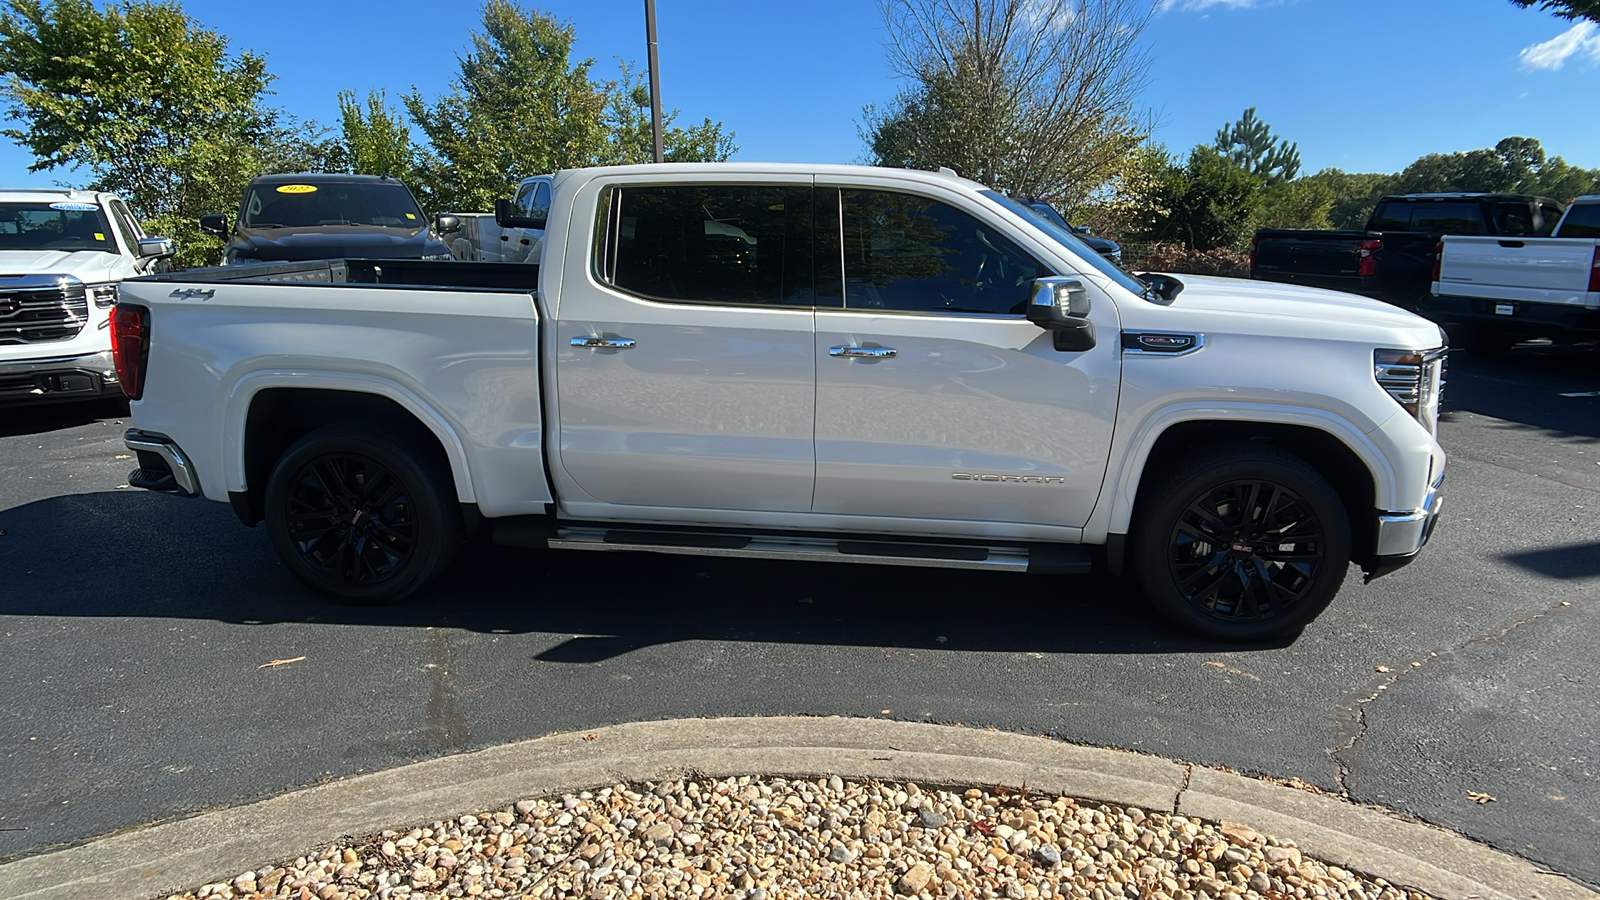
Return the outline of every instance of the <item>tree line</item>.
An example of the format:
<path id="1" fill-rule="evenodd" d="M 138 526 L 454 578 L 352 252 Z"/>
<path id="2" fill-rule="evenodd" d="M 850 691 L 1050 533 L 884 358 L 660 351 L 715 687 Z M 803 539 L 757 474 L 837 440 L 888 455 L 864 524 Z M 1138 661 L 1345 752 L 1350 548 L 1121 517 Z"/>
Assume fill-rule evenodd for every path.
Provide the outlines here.
<path id="1" fill-rule="evenodd" d="M 222 243 L 198 232 L 200 215 L 235 210 L 247 182 L 259 173 L 338 172 L 391 175 L 407 183 L 430 212 L 488 210 L 523 177 L 578 166 L 648 162 L 653 156 L 648 94 L 640 74 L 625 61 L 611 79 L 597 76 L 593 59 L 573 60 L 574 27 L 510 0 L 487 0 L 456 74 L 441 97 L 426 97 L 413 87 L 393 107 L 383 91 L 338 93 L 340 120 L 330 128 L 270 104 L 272 81 L 264 57 L 248 50 L 230 53 L 228 38 L 190 18 L 176 2 L 134 0 L 100 10 L 89 0 L 10 0 L 0 18 L 0 93 L 14 126 L 0 132 L 34 154 L 30 171 L 68 170 L 93 189 L 117 192 L 152 233 L 178 239 L 180 267 L 215 263 Z M 723 161 L 735 153 L 734 134 L 717 121 L 679 126 L 676 109 L 664 115 L 665 156 L 671 161 Z"/>
<path id="2" fill-rule="evenodd" d="M 231 53 L 227 39 L 188 16 L 175 0 L 127 0 L 100 11 L 91 0 L 8 0 L 0 18 L 0 97 L 14 126 L 0 132 L 33 152 L 32 171 L 67 170 L 94 188 L 120 193 L 151 232 L 179 239 L 179 266 L 215 262 L 221 242 L 198 233 L 198 216 L 234 209 L 248 179 L 263 173 L 313 171 L 389 174 L 406 182 L 430 212 L 488 210 L 523 177 L 586 165 L 647 162 L 652 155 L 647 89 L 634 65 L 622 61 L 609 79 L 596 74 L 594 59 L 573 59 L 574 27 L 513 0 L 487 0 L 454 77 L 440 97 L 426 97 L 415 86 L 391 103 L 384 90 L 338 93 L 339 121 L 326 127 L 273 105 L 265 57 L 247 50 Z M 881 0 L 889 61 L 903 86 L 886 104 L 864 108 L 858 128 L 870 163 L 930 169 L 946 167 L 1007 193 L 1047 199 L 1074 219 L 1123 240 L 1177 243 L 1191 252 L 1240 249 L 1256 227 L 1359 228 L 1380 195 L 1415 191 L 1512 191 L 1566 199 L 1600 189 L 1600 171 L 1572 166 L 1528 137 L 1509 137 L 1492 148 L 1424 156 L 1397 173 L 1302 172 L 1298 146 L 1278 136 L 1253 108 L 1219 129 L 1215 140 L 1180 155 L 1151 140 L 1152 124 L 1137 113 L 1152 59 L 1144 32 L 1162 5 L 1155 0 Z M 723 161 L 735 153 L 734 134 L 709 118 L 682 127 L 674 110 L 665 117 L 665 154 L 670 161 Z M 1568 18 L 1598 19 L 1597 0 L 1510 0 Z"/>

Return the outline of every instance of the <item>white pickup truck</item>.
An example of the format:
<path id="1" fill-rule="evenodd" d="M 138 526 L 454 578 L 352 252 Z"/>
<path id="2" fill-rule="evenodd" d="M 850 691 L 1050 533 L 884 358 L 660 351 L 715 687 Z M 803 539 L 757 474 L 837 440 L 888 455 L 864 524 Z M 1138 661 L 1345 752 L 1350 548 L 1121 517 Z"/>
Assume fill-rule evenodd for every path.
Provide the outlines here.
<path id="1" fill-rule="evenodd" d="M 1251 640 L 1296 632 L 1332 601 L 1354 560 L 1374 578 L 1409 562 L 1426 543 L 1439 511 L 1445 456 L 1435 438 L 1444 337 L 1436 324 L 1370 299 L 1318 290 L 1227 279 L 1130 275 L 1001 194 L 948 174 L 844 166 L 675 164 L 566 171 L 556 175 L 541 264 L 355 260 L 196 271 L 129 282 L 116 309 L 117 361 L 133 403 L 134 485 L 227 501 L 248 526 L 262 521 L 290 571 L 315 589 L 352 602 L 389 602 L 413 593 L 444 570 L 461 542 L 480 529 L 504 546 L 817 560 L 1043 573 L 1128 572 L 1172 621 L 1220 639 Z"/>
<path id="2" fill-rule="evenodd" d="M 1600 339 L 1600 194 L 1576 198 L 1548 237 L 1515 238 L 1448 235 L 1441 241 L 1431 297 L 1423 303 L 1422 313 L 1446 326 L 1470 352 L 1488 357 L 1501 356 L 1519 341 L 1542 337 L 1564 341 Z"/>
<path id="3" fill-rule="evenodd" d="M 0 405 L 121 397 L 111 357 L 109 318 L 120 280 L 153 271 L 158 261 L 174 253 L 171 240 L 147 237 L 120 199 L 109 193 L 56 190 L 0 190 Z"/>

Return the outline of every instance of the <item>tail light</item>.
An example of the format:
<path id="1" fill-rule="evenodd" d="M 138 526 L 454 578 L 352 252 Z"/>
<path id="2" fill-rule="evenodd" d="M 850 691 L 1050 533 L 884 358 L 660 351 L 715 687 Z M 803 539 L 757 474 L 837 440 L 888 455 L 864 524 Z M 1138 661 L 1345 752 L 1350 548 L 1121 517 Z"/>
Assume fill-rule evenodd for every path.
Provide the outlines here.
<path id="1" fill-rule="evenodd" d="M 1600 246 L 1597 246 L 1595 251 L 1591 269 L 1591 276 L 1589 281 L 1588 290 L 1591 292 L 1600 292 Z"/>
<path id="2" fill-rule="evenodd" d="M 1357 276 L 1362 277 L 1371 277 L 1376 274 L 1376 264 L 1375 253 L 1382 248 L 1382 240 L 1370 239 L 1362 241 L 1358 254 L 1358 260 Z"/>
<path id="3" fill-rule="evenodd" d="M 1435 251 L 1431 279 L 1434 282 L 1440 282 L 1442 263 L 1442 259 L 1445 247 L 1444 241 L 1440 240 L 1437 245 Z"/>
<path id="4" fill-rule="evenodd" d="M 149 339 L 149 311 L 143 307 L 118 304 L 112 312 L 111 339 L 114 364 L 123 391 L 130 400 L 138 400 L 142 397 L 143 380 L 148 359 Z"/>

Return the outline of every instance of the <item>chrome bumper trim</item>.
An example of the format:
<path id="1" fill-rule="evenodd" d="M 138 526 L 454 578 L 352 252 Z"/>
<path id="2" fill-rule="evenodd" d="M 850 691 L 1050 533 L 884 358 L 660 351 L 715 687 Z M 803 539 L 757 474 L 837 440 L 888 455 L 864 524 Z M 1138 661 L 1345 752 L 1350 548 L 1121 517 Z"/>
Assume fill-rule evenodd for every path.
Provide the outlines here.
<path id="1" fill-rule="evenodd" d="M 0 376 L 10 376 L 59 371 L 85 371 L 95 373 L 110 383 L 116 383 L 115 365 L 110 350 L 96 353 L 59 357 L 0 360 Z"/>
<path id="2" fill-rule="evenodd" d="M 200 492 L 197 477 L 186 455 L 171 439 L 166 436 L 132 429 L 126 432 L 124 438 L 125 445 L 132 451 L 143 451 L 157 454 L 164 460 L 172 474 L 177 486 L 189 496 L 199 496 Z"/>
<path id="3" fill-rule="evenodd" d="M 1378 520 L 1378 537 L 1376 555 L 1380 557 L 1403 556 L 1417 553 L 1429 541 L 1442 507 L 1442 496 L 1440 490 L 1443 478 L 1442 472 L 1431 485 L 1422 508 L 1413 511 L 1388 512 L 1380 514 Z"/>

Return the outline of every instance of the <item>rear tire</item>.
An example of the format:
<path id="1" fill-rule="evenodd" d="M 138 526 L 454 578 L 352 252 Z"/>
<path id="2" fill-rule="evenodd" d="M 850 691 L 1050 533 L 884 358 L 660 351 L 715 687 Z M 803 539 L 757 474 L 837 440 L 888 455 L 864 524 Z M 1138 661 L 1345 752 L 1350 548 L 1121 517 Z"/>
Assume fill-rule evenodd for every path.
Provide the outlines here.
<path id="1" fill-rule="evenodd" d="M 1132 534 L 1134 575 L 1156 609 L 1178 627 L 1224 641 L 1258 641 L 1296 634 L 1327 607 L 1345 580 L 1352 549 L 1348 517 L 1339 496 L 1323 476 L 1302 459 L 1268 444 L 1240 443 L 1201 447 L 1140 492 L 1143 500 Z"/>
<path id="2" fill-rule="evenodd" d="M 464 538 L 463 520 L 448 468 L 438 459 L 438 452 L 412 436 L 343 426 L 321 428 L 296 441 L 277 463 L 267 483 L 264 507 L 266 525 L 273 544 L 292 573 L 311 588 L 343 602 L 369 606 L 397 602 L 420 589 L 449 566 Z"/>

